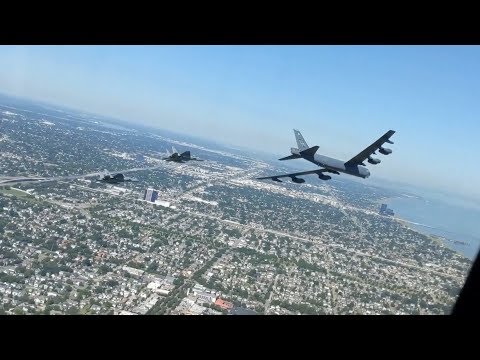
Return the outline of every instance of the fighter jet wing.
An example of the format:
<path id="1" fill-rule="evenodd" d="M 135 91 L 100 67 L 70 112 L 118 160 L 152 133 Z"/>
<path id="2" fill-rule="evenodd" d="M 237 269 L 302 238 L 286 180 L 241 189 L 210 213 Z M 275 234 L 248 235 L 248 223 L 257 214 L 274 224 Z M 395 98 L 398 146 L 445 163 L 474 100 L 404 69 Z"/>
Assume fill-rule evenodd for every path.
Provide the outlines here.
<path id="1" fill-rule="evenodd" d="M 387 132 L 372 144 L 366 148 L 358 154 L 349 160 L 344 164 L 349 165 L 359 165 L 363 163 L 370 156 L 376 152 L 385 142 L 392 143 L 389 139 L 395 132 L 394 130 L 390 130 Z"/>
<path id="2" fill-rule="evenodd" d="M 330 170 L 326 169 L 317 169 L 315 170 L 307 171 L 280 175 L 264 177 L 257 178 L 258 180 L 267 179 L 271 179 L 275 181 L 280 181 L 279 178 L 289 177 L 293 177 L 303 175 L 313 174 L 322 175 L 323 172 L 331 172 Z"/>

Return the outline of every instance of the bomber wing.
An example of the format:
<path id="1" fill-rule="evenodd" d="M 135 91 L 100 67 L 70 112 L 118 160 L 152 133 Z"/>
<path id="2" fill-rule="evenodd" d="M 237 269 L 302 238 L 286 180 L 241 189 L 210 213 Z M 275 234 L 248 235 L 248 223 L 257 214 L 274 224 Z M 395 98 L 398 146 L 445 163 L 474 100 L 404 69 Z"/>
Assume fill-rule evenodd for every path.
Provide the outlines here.
<path id="1" fill-rule="evenodd" d="M 387 132 L 377 140 L 358 154 L 346 162 L 345 165 L 363 165 L 363 162 L 368 159 L 371 155 L 375 153 L 375 151 L 379 150 L 385 142 L 393 144 L 389 139 L 395 132 L 394 130 L 390 130 Z"/>
<path id="2" fill-rule="evenodd" d="M 317 174 L 318 175 L 320 179 L 326 180 L 330 179 L 330 177 L 323 174 L 325 172 L 329 172 L 337 174 L 340 174 L 336 171 L 334 171 L 327 169 L 322 169 L 324 168 L 320 169 L 319 169 L 301 172 L 279 175 L 264 177 L 257 178 L 258 180 L 269 179 L 273 180 L 274 181 L 281 182 L 280 178 L 290 177 L 295 182 L 296 175 L 297 176 L 313 174 Z M 305 180 L 301 179 L 296 179 L 299 180 L 303 180 L 302 183 Z"/>

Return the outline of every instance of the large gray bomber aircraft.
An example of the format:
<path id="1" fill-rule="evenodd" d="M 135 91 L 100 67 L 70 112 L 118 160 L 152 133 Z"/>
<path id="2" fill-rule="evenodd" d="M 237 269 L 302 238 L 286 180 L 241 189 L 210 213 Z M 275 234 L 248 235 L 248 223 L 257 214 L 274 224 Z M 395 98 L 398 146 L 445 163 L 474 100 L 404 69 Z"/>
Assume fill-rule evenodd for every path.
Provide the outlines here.
<path id="1" fill-rule="evenodd" d="M 363 150 L 358 154 L 346 162 L 338 159 L 332 158 L 322 155 L 316 153 L 320 146 L 309 147 L 303 137 L 300 131 L 294 129 L 294 131 L 298 148 L 291 148 L 291 155 L 285 157 L 278 160 L 288 160 L 301 158 L 313 163 L 322 168 L 313 170 L 301 172 L 257 178 L 258 179 L 270 179 L 277 182 L 282 182 L 280 178 L 290 177 L 293 182 L 298 183 L 304 183 L 305 180 L 296 176 L 315 174 L 322 180 L 328 180 L 332 178 L 324 173 L 329 173 L 338 174 L 343 173 L 362 178 L 367 178 L 371 175 L 364 162 L 367 161 L 371 164 L 375 165 L 380 163 L 381 159 L 372 158 L 371 155 L 376 154 L 377 151 L 384 155 L 388 155 L 392 153 L 392 149 L 382 147 L 384 143 L 394 144 L 389 138 L 396 132 L 391 129 L 372 144 Z"/>

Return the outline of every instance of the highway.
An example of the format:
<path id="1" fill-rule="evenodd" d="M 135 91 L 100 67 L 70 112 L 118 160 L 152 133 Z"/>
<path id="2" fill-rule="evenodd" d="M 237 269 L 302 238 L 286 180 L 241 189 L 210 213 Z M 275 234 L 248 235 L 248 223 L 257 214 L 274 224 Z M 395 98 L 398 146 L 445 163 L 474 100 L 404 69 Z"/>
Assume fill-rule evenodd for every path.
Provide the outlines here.
<path id="1" fill-rule="evenodd" d="M 195 216 L 205 217 L 232 225 L 235 225 L 242 228 L 258 230 L 293 239 L 297 241 L 306 242 L 316 244 L 317 242 L 313 240 L 270 229 L 266 229 L 255 224 L 251 225 L 246 225 L 233 221 L 219 218 L 219 217 L 191 211 L 187 210 L 182 210 L 176 209 L 176 211 L 182 211 Z M 415 269 L 428 273 L 431 273 L 455 279 L 463 280 L 463 277 L 448 274 L 406 263 L 384 258 L 374 255 L 365 253 L 355 250 L 349 249 L 341 245 L 321 243 L 321 245 L 325 247 L 335 248 L 339 248 L 343 250 L 359 256 L 368 257 L 379 260 L 388 262 L 392 264 Z"/>
<path id="2" fill-rule="evenodd" d="M 264 314 L 267 315 L 269 310 L 271 301 L 276 288 L 277 283 L 279 276 L 279 274 L 278 273 L 275 277 L 272 289 L 269 295 L 269 297 L 265 304 L 264 309 Z"/>
<path id="3" fill-rule="evenodd" d="M 56 181 L 67 180 L 81 179 L 82 178 L 98 176 L 104 174 L 103 170 L 98 172 L 91 173 L 80 175 L 74 175 L 54 177 L 49 178 L 41 177 L 8 177 L 0 178 L 0 186 L 7 186 L 25 183 L 40 183 Z M 157 166 L 138 168 L 134 168 L 123 170 L 109 172 L 113 174 L 118 173 L 126 173 L 147 170 L 152 170 L 157 169 L 162 167 L 162 165 L 157 165 Z"/>
<path id="4" fill-rule="evenodd" d="M 323 243 L 322 245 L 326 247 L 340 248 L 355 255 L 368 257 L 404 267 L 413 268 L 424 272 L 437 274 L 438 275 L 463 280 L 463 277 L 448 274 L 428 269 L 415 265 L 384 258 L 377 256 L 346 248 L 340 245 Z M 281 236 L 285 236 L 298 241 L 304 242 L 317 243 L 307 238 L 301 237 L 278 231 L 269 229 L 265 229 L 261 226 L 255 224 L 245 225 L 231 220 L 221 219 L 216 216 L 207 215 L 207 214 L 177 209 L 177 211 L 182 211 L 194 215 L 208 218 L 248 229 L 254 229 L 270 233 Z M 65 176 L 50 178 L 35 178 L 21 177 L 15 178 L 13 177 L 0 179 L 0 186 L 7 186 L 22 183 L 32 182 L 39 183 L 54 181 L 69 180 L 97 176 L 103 173 L 101 172 L 88 173 L 90 174 Z M 162 168 L 162 164 L 150 167 L 134 168 L 124 170 L 114 171 L 110 173 L 126 173 L 138 171 L 151 170 Z M 253 169 L 249 169 L 241 176 L 236 173 L 233 177 L 244 178 L 249 177 L 256 173 Z M 183 196 L 196 190 L 203 185 L 201 185 L 187 190 L 181 194 L 177 201 Z M 221 182 L 229 180 L 224 178 Z M 363 211 L 369 213 L 369 211 Z"/>

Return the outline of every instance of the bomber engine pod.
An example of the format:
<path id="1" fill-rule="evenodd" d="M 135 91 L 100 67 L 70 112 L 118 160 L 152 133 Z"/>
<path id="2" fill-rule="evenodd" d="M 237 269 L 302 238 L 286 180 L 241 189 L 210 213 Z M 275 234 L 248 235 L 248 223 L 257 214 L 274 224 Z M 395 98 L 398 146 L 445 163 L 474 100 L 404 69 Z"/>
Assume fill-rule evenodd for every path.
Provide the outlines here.
<path id="1" fill-rule="evenodd" d="M 272 180 L 276 182 L 281 182 L 283 181 L 275 177 L 273 177 Z"/>
<path id="2" fill-rule="evenodd" d="M 380 153 L 384 155 L 388 155 L 392 153 L 392 150 L 387 148 L 380 147 L 379 150 Z"/>
<path id="3" fill-rule="evenodd" d="M 318 175 L 319 179 L 324 180 L 330 180 L 331 178 L 331 176 L 320 174 Z"/>
<path id="4" fill-rule="evenodd" d="M 380 159 L 374 158 L 369 157 L 368 160 L 368 161 L 370 164 L 374 164 L 375 165 L 380 163 L 381 161 Z"/>
<path id="5" fill-rule="evenodd" d="M 294 175 L 292 178 L 291 176 L 292 181 L 296 183 L 304 183 L 305 181 L 305 179 L 295 177 Z"/>

